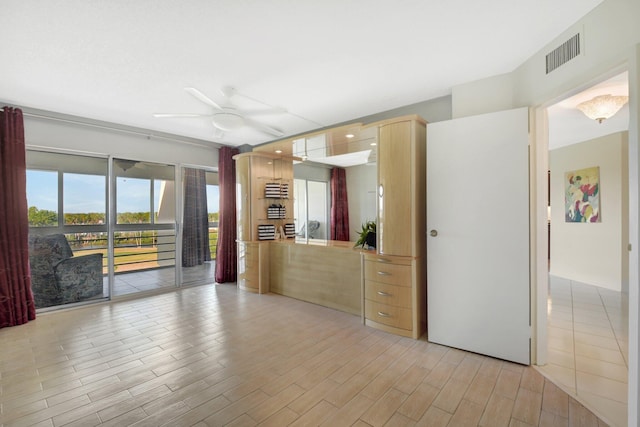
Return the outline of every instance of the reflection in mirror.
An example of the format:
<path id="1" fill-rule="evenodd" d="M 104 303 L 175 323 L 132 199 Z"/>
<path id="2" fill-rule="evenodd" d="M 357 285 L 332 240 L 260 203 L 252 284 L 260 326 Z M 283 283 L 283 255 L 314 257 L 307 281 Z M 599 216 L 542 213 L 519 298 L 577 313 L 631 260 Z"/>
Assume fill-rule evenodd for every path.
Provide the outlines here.
<path id="1" fill-rule="evenodd" d="M 328 186 L 326 182 L 311 181 L 307 181 L 307 190 L 308 220 L 307 224 L 308 230 L 308 235 L 310 239 L 328 239 L 328 229 L 329 225 L 327 219 L 328 217 L 327 210 L 329 203 L 327 203 L 328 193 Z"/>
<path id="2" fill-rule="evenodd" d="M 328 210 L 329 202 L 328 183 L 323 181 L 317 181 L 301 179 L 294 179 L 294 221 L 296 225 L 296 235 L 299 240 L 316 239 L 327 240 L 329 233 Z"/>
<path id="3" fill-rule="evenodd" d="M 348 167 L 359 164 L 374 163 L 376 158 L 377 126 L 363 127 L 360 123 L 356 123 L 300 136 L 296 138 L 291 138 L 266 144 L 255 148 L 254 151 L 261 151 L 279 154 L 286 157 L 296 157 L 302 161 L 306 161 L 340 167 Z"/>
<path id="4" fill-rule="evenodd" d="M 346 169 L 347 187 L 349 207 L 349 218 L 350 240 L 355 242 L 362 223 L 371 220 L 377 220 L 375 191 L 377 179 L 377 126 L 366 126 L 356 123 L 270 143 L 255 148 L 254 150 L 278 154 L 285 157 L 294 157 L 294 175 L 295 219 L 297 238 L 302 239 L 312 238 L 307 221 L 318 221 L 313 226 L 318 228 L 315 233 L 322 239 L 328 239 L 330 235 L 329 213 L 330 205 L 330 171 L 332 167 L 341 167 Z M 313 182 L 312 186 L 323 184 L 324 192 L 319 186 L 312 197 L 307 184 Z M 315 212 L 324 212 L 323 216 L 318 213 L 318 218 L 314 218 Z"/>
<path id="5" fill-rule="evenodd" d="M 307 240 L 307 235 L 306 227 L 307 219 L 307 211 L 306 188 L 306 180 L 302 179 L 294 178 L 294 219 L 296 234 L 296 238 L 298 239 Z"/>

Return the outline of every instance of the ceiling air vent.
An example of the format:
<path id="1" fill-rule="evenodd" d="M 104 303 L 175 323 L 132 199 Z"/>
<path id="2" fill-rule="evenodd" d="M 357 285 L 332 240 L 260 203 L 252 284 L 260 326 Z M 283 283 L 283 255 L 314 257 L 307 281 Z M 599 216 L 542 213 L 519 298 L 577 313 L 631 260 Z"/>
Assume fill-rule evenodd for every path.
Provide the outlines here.
<path id="1" fill-rule="evenodd" d="M 580 54 L 580 32 L 566 41 L 561 45 L 546 55 L 546 74 L 548 74 Z"/>

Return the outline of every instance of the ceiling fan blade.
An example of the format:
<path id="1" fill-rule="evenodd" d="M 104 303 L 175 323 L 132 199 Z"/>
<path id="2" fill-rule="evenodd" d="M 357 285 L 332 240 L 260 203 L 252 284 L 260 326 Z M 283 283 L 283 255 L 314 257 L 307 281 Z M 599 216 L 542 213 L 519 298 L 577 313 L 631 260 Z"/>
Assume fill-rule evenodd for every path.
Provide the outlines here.
<path id="1" fill-rule="evenodd" d="M 154 112 L 153 117 L 164 118 L 185 118 L 204 117 L 211 117 L 212 115 L 195 114 L 187 113 L 155 113 Z"/>
<path id="2" fill-rule="evenodd" d="M 204 103 L 217 109 L 223 109 L 219 105 L 197 89 L 192 87 L 187 87 L 183 89 L 186 91 L 197 99 Z"/>
<path id="3" fill-rule="evenodd" d="M 261 131 L 277 137 L 281 137 L 284 136 L 284 132 L 276 128 L 256 121 L 246 117 L 244 117 L 246 125 L 254 128 Z"/>

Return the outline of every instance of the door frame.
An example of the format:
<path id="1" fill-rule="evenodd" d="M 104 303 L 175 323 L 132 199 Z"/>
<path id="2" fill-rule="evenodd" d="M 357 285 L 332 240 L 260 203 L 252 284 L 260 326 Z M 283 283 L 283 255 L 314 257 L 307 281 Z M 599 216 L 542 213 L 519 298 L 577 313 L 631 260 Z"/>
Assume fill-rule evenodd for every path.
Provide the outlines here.
<path id="1" fill-rule="evenodd" d="M 546 230 L 547 224 L 547 214 L 546 207 L 548 194 L 547 177 L 549 160 L 547 107 L 584 90 L 605 79 L 625 71 L 629 72 L 629 160 L 629 243 L 632 249 L 629 253 L 629 344 L 628 367 L 628 425 L 635 425 L 640 418 L 638 403 L 640 396 L 638 375 L 639 369 L 639 354 L 638 323 L 640 307 L 639 278 L 640 259 L 637 254 L 640 244 L 638 233 L 640 226 L 640 212 L 638 188 L 640 161 L 639 155 L 640 115 L 640 45 L 637 45 L 630 56 L 631 62 L 612 67 L 609 71 L 579 85 L 557 97 L 531 108 L 532 130 L 530 160 L 531 185 L 530 189 L 532 236 L 530 243 L 532 296 L 531 300 L 532 328 L 532 364 L 543 365 L 547 363 L 547 308 L 548 286 L 547 247 L 549 240 Z"/>

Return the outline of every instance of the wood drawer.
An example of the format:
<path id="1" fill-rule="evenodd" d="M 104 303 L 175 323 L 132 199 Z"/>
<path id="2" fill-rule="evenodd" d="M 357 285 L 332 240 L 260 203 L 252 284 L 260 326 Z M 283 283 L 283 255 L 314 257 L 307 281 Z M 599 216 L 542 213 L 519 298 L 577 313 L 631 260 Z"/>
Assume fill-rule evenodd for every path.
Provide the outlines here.
<path id="1" fill-rule="evenodd" d="M 412 318 L 410 309 L 402 308 L 379 303 L 365 299 L 365 317 L 376 322 L 390 326 L 407 330 L 412 330 Z"/>
<path id="2" fill-rule="evenodd" d="M 372 301 L 397 307 L 407 308 L 411 309 L 411 287 L 393 285 L 367 280 L 365 283 L 365 298 Z"/>
<path id="3" fill-rule="evenodd" d="M 411 287 L 411 279 L 412 277 L 410 265 L 400 265 L 392 263 L 388 263 L 372 261 L 367 260 L 365 263 L 365 281 L 373 281 L 395 285 Z"/>
<path id="4" fill-rule="evenodd" d="M 246 248 L 244 255 L 244 259 L 245 259 L 248 266 L 252 266 L 252 267 L 257 265 L 259 258 L 259 248 L 256 246 L 251 245 Z"/>

